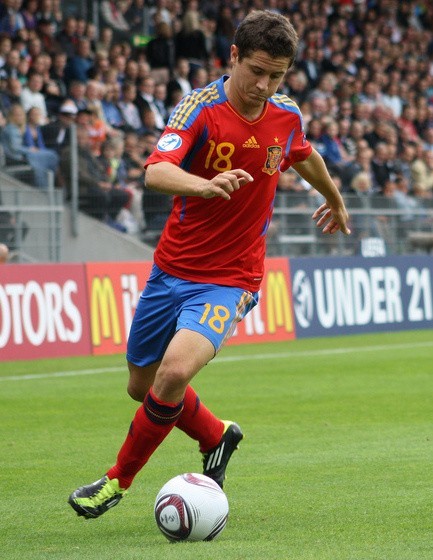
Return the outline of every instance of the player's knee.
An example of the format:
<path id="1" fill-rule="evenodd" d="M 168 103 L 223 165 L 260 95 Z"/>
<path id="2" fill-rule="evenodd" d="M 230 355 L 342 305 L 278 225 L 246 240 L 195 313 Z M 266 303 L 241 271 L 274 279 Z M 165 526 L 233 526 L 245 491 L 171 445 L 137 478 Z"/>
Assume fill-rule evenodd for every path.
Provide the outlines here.
<path id="1" fill-rule="evenodd" d="M 191 373 L 189 369 L 185 368 L 178 364 L 175 368 L 165 368 L 161 367 L 157 374 L 158 384 L 159 386 L 164 388 L 165 391 L 171 391 L 179 388 L 183 388 L 187 386 L 191 378 Z"/>
<path id="2" fill-rule="evenodd" d="M 130 397 L 134 400 L 139 402 L 143 402 L 144 401 L 145 393 L 142 389 L 137 387 L 130 383 L 129 383 L 127 387 L 127 392 Z"/>

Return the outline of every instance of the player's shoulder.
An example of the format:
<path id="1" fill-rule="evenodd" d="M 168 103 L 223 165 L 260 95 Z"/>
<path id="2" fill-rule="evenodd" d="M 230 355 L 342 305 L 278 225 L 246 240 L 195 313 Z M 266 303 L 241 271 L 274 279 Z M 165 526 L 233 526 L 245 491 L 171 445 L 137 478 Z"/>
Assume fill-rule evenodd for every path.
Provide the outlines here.
<path id="1" fill-rule="evenodd" d="M 170 128 L 179 130 L 189 128 L 198 117 L 204 108 L 208 108 L 213 107 L 226 101 L 223 89 L 221 86 L 222 82 L 218 80 L 202 88 L 196 89 L 182 99 L 176 107 L 170 117 L 168 124 Z"/>
<path id="2" fill-rule="evenodd" d="M 295 113 L 301 116 L 301 112 L 296 102 L 291 99 L 287 95 L 279 93 L 275 93 L 269 100 L 270 103 L 283 111 L 286 111 L 291 113 Z"/>

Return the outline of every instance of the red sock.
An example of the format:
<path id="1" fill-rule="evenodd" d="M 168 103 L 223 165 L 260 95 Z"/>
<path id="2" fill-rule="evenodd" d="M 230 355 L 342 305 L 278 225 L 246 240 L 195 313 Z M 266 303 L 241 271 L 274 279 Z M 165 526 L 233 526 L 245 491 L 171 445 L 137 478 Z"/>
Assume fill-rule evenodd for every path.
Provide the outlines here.
<path id="1" fill-rule="evenodd" d="M 153 453 L 173 428 L 183 409 L 183 402 L 175 404 L 161 401 L 150 390 L 146 396 L 143 404 L 137 411 L 130 427 L 128 435 L 117 456 L 117 463 L 106 473 L 110 479 L 117 478 L 119 482 L 119 486 L 124 489 L 128 488 L 136 475 L 147 462 Z"/>
<path id="2" fill-rule="evenodd" d="M 219 419 L 208 409 L 203 405 L 192 387 L 188 384 L 184 399 L 184 408 L 176 424 L 176 426 L 192 438 L 198 441 L 201 452 L 205 452 L 214 447 L 218 444 L 222 436 L 224 428 L 223 422 Z"/>

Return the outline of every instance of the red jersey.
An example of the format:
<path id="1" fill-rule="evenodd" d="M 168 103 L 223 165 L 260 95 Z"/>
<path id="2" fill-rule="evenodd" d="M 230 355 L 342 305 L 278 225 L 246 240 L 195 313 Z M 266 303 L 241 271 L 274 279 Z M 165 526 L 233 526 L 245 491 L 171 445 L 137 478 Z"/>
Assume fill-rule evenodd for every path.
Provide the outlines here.
<path id="1" fill-rule="evenodd" d="M 155 262 L 164 272 L 187 280 L 238 287 L 253 292 L 258 291 L 262 279 L 265 253 L 265 237 L 272 215 L 274 198 L 280 172 L 309 156 L 313 148 L 305 138 L 300 110 L 286 95 L 276 94 L 266 102 L 263 112 L 257 120 L 251 122 L 242 117 L 230 104 L 224 90 L 226 76 L 184 97 L 173 112 L 155 150 L 146 162 L 146 166 L 163 161 L 172 163 L 195 175 L 209 179 L 221 172 L 239 168 L 251 174 L 254 180 L 231 194 L 231 201 L 218 197 L 207 199 L 190 196 L 175 196 L 171 212 L 154 255 Z"/>

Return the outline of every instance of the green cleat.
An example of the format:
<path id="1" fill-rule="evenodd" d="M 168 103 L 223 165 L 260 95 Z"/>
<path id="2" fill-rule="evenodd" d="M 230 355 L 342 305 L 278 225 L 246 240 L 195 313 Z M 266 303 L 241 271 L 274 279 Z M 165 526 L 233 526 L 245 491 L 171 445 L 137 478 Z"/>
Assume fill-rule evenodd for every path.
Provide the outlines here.
<path id="1" fill-rule="evenodd" d="M 69 497 L 68 502 L 77 513 L 78 516 L 82 516 L 88 519 L 93 518 L 97 518 L 111 508 L 118 504 L 126 492 L 126 490 L 120 488 L 118 479 L 109 479 L 106 475 L 99 480 L 91 484 L 79 488 L 72 493 Z"/>
<path id="2" fill-rule="evenodd" d="M 235 423 L 231 421 L 224 421 L 225 428 L 221 439 L 217 446 L 205 453 L 203 453 L 203 474 L 211 478 L 222 488 L 224 482 L 226 469 L 231 456 L 236 449 L 238 449 L 238 444 L 244 437 L 240 427 Z"/>

